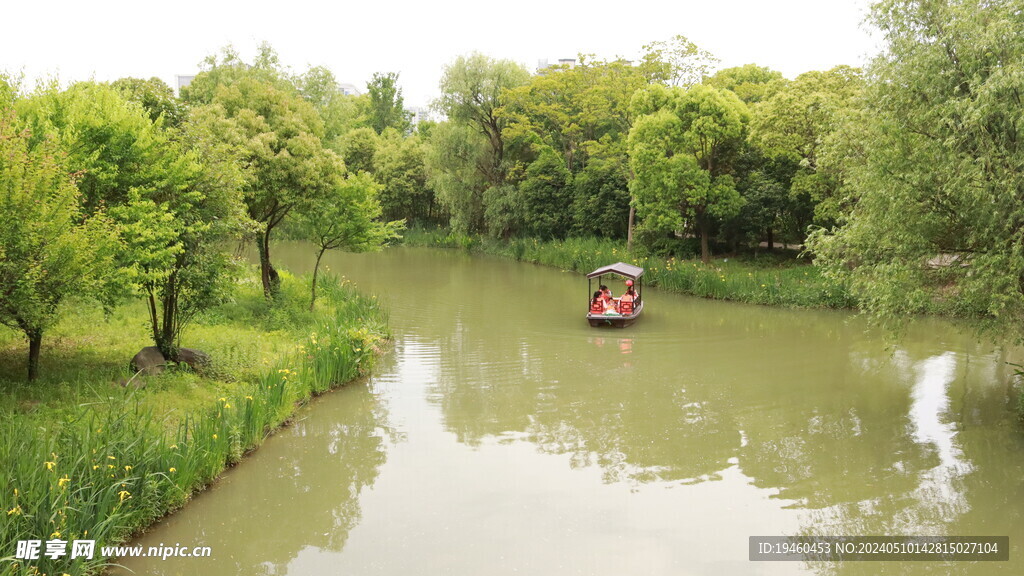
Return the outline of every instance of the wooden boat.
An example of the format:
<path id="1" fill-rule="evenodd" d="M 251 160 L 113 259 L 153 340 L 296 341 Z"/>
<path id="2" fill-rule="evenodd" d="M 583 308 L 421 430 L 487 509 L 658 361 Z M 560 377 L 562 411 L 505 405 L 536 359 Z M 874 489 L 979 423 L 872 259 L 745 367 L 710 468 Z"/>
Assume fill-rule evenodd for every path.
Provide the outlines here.
<path id="1" fill-rule="evenodd" d="M 588 310 L 587 319 L 591 327 L 599 327 L 606 326 L 623 328 L 630 325 L 636 321 L 642 312 L 643 308 L 642 289 L 642 277 L 644 269 L 634 265 L 618 262 L 595 270 L 587 275 L 588 281 Z M 604 275 L 614 275 L 632 280 L 637 296 L 628 312 L 621 314 L 611 314 L 597 313 L 589 309 L 594 291 L 593 282 L 596 278 L 598 286 L 602 286 Z"/>

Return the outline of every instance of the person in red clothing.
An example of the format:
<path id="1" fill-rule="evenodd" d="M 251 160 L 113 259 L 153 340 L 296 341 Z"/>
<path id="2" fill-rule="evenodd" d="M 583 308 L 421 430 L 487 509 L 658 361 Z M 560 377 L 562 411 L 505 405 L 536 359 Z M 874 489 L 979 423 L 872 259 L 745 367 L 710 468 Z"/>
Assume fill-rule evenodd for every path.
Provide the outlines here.
<path id="1" fill-rule="evenodd" d="M 618 305 L 618 301 L 612 298 L 610 290 L 609 291 L 606 286 L 601 290 L 604 307 L 604 314 L 619 314 Z"/>
<path id="2" fill-rule="evenodd" d="M 633 287 L 633 281 L 629 279 L 626 282 L 626 290 L 619 302 L 619 311 L 624 314 L 631 314 L 633 311 L 636 298 L 636 293 Z"/>

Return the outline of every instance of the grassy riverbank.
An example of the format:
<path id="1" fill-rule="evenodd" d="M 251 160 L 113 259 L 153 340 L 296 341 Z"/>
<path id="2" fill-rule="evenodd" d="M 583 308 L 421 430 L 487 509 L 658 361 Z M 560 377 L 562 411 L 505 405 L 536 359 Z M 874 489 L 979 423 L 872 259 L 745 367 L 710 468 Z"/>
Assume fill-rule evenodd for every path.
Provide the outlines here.
<path id="1" fill-rule="evenodd" d="M 777 306 L 841 308 L 854 307 L 854 301 L 845 288 L 822 276 L 817 268 L 791 252 L 765 253 L 717 259 L 706 266 L 698 260 L 676 260 L 626 253 L 624 243 L 607 239 L 589 238 L 572 238 L 562 241 L 540 241 L 533 239 L 513 239 L 506 241 L 475 238 L 453 234 L 445 230 L 408 230 L 403 241 L 408 245 L 460 248 L 585 273 L 604 265 L 620 261 L 632 263 L 645 268 L 644 283 L 648 286 L 657 286 L 668 291 L 708 298 Z"/>
<path id="2" fill-rule="evenodd" d="M 45 339 L 40 380 L 30 385 L 23 384 L 25 345 L 16 332 L 0 332 L 0 491 L 0 574 L 95 574 L 107 560 L 100 557 L 100 547 L 121 542 L 185 502 L 290 417 L 296 407 L 313 396 L 365 374 L 387 337 L 386 315 L 374 298 L 362 296 L 345 283 L 323 279 L 316 313 L 308 312 L 308 281 L 284 274 L 281 294 L 271 306 L 264 300 L 257 278 L 238 283 L 232 301 L 205 314 L 186 330 L 182 345 L 206 350 L 212 357 L 211 370 L 203 375 L 176 369 L 123 386 L 130 357 L 148 343 L 143 305 L 130 304 L 117 308 L 106 319 L 101 312 L 83 310 L 66 317 Z M 69 559 L 73 540 L 95 540 L 97 557 L 92 560 Z M 40 560 L 15 560 L 17 541 L 41 540 Z M 46 541 L 68 541 L 65 557 L 46 558 Z"/>

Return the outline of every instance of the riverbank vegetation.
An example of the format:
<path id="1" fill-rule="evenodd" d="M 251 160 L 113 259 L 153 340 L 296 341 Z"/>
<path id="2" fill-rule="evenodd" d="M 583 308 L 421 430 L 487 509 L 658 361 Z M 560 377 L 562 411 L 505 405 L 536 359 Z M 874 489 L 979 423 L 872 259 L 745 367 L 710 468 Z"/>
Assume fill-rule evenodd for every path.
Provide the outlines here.
<path id="1" fill-rule="evenodd" d="M 0 255 L 0 429 L 0 538 L 21 548 L 2 551 L 0 573 L 92 573 L 105 561 L 99 549 L 92 561 L 23 548 L 30 542 L 95 541 L 99 547 L 116 544 L 181 504 L 290 416 L 299 402 L 363 374 L 386 337 L 385 317 L 373 299 L 360 296 L 334 278 L 296 279 L 272 265 L 271 234 L 284 224 L 318 242 L 317 249 L 374 250 L 401 232 L 403 221 L 383 221 L 377 181 L 348 169 L 330 140 L 347 113 L 338 84 L 321 69 L 296 77 L 281 69 L 267 47 L 253 64 L 241 62 L 230 50 L 209 60 L 193 86 L 178 99 L 164 83 L 126 78 L 113 83 L 77 82 L 63 88 L 53 81 L 26 93 L 14 78 L 0 76 Z M 255 277 L 231 251 L 245 241 L 255 245 L 261 266 Z"/>
<path id="2" fill-rule="evenodd" d="M 128 370 L 123 354 L 147 340 L 147 331 L 137 316 L 142 307 L 135 302 L 115 308 L 107 318 L 100 314 L 66 317 L 52 329 L 60 354 L 48 355 L 47 367 L 59 356 L 59 363 L 31 386 L 12 378 L 23 365 L 18 334 L 7 329 L 0 333 L 0 371 L 5 399 L 0 417 L 0 504 L 4 512 L 0 535 L 4 542 L 94 540 L 99 547 L 119 543 L 181 505 L 291 417 L 296 407 L 315 395 L 365 374 L 387 340 L 386 314 L 374 298 L 360 295 L 350 285 L 331 276 L 322 281 L 317 314 L 308 312 L 308 280 L 282 272 L 279 296 L 271 305 L 263 296 L 258 276 L 253 272 L 231 287 L 231 301 L 206 311 L 187 331 L 186 337 L 204 345 L 214 360 L 200 375 L 183 366 L 167 368 L 162 374 L 139 377 Z M 36 561 L 10 562 L 0 573 L 92 574 L 105 563 L 97 547 L 95 560 L 44 557 Z"/>
<path id="3" fill-rule="evenodd" d="M 462 235 L 446 230 L 412 228 L 402 238 L 406 245 L 457 248 L 570 270 L 585 274 L 611 262 L 622 261 L 645 267 L 644 286 L 657 286 L 670 292 L 693 295 L 700 297 L 757 304 L 807 308 L 846 308 L 854 306 L 854 301 L 842 284 L 822 275 L 820 269 L 800 257 L 797 251 L 781 250 L 716 259 L 710 267 L 696 259 L 684 260 L 626 251 L 623 241 L 605 238 L 572 238 L 546 241 L 518 238 L 504 240 Z"/>

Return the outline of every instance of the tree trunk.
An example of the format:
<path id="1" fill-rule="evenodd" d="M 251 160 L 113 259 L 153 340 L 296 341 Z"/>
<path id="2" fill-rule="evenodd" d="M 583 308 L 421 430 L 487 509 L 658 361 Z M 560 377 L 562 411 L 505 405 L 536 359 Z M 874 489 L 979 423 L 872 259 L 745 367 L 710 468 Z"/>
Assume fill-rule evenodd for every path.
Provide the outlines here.
<path id="1" fill-rule="evenodd" d="M 148 303 L 150 315 L 151 326 L 154 344 L 159 344 L 160 339 L 158 311 L 156 303 L 155 296 L 153 289 L 151 287 L 147 288 L 148 298 Z"/>
<path id="2" fill-rule="evenodd" d="M 633 244 L 633 234 L 635 218 L 635 208 L 631 202 L 628 219 L 627 234 L 627 246 L 626 248 L 627 252 L 631 252 Z"/>
<path id="3" fill-rule="evenodd" d="M 259 251 L 261 271 L 261 278 L 265 296 L 268 300 L 272 298 L 278 290 L 280 280 L 277 272 L 272 265 L 270 259 L 270 228 L 262 233 L 259 239 Z"/>
<path id="4" fill-rule="evenodd" d="M 774 237 L 773 230 L 770 226 L 767 230 L 767 251 L 773 251 L 774 245 Z"/>
<path id="5" fill-rule="evenodd" d="M 28 376 L 28 382 L 35 381 L 38 375 L 39 361 L 41 348 L 42 330 L 35 330 L 27 333 L 29 340 Z"/>
<path id="6" fill-rule="evenodd" d="M 706 264 L 710 263 L 709 235 L 707 224 L 702 221 L 700 225 L 701 245 L 701 258 L 703 263 Z"/>
<path id="7" fill-rule="evenodd" d="M 178 328 L 178 317 L 176 273 L 173 273 L 166 281 L 162 303 L 163 307 L 163 325 L 160 331 L 160 336 L 155 343 L 165 358 L 176 362 L 178 358 L 177 344 Z"/>
<path id="8" fill-rule="evenodd" d="M 311 290 L 311 297 L 310 310 L 312 313 L 315 304 L 319 264 L 326 249 L 322 247 L 317 256 L 312 277 Z"/>

